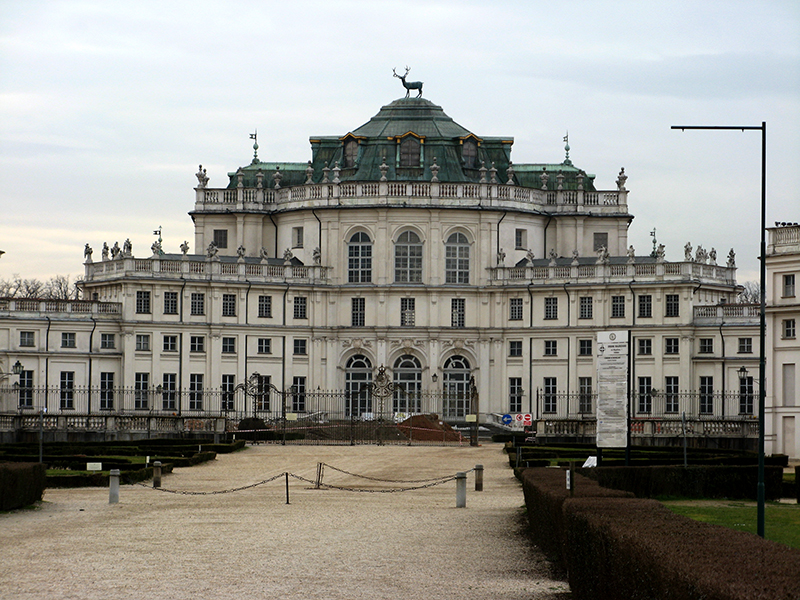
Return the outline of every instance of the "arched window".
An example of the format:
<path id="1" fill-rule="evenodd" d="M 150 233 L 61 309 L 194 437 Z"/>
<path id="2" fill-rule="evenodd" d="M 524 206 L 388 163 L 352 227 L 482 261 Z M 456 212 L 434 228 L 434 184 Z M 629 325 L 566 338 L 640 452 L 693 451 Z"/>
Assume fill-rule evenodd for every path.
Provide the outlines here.
<path id="1" fill-rule="evenodd" d="M 449 358 L 444 364 L 443 377 L 443 416 L 448 417 L 463 417 L 469 413 L 471 409 L 470 384 L 470 365 L 466 358 L 457 355 Z"/>
<path id="2" fill-rule="evenodd" d="M 477 144 L 472 140 L 468 140 L 463 143 L 462 150 L 462 157 L 465 168 L 477 168 Z"/>
<path id="3" fill-rule="evenodd" d="M 348 283 L 370 283 L 372 280 L 372 243 L 368 234 L 362 232 L 358 232 L 351 237 L 348 246 Z"/>
<path id="4" fill-rule="evenodd" d="M 465 235 L 461 233 L 454 233 L 446 240 L 445 253 L 445 282 L 449 284 L 469 284 L 470 254 L 470 247 L 467 239 Z"/>
<path id="5" fill-rule="evenodd" d="M 362 355 L 356 355 L 347 360 L 345 374 L 345 416 L 359 416 L 363 414 L 372 412 L 372 398 L 371 394 L 372 372 L 371 363 L 368 358 Z"/>
<path id="6" fill-rule="evenodd" d="M 410 135 L 401 141 L 400 146 L 400 155 L 399 166 L 404 167 L 420 167 L 420 143 L 418 139 Z"/>
<path id="7" fill-rule="evenodd" d="M 350 139 L 345 143 L 344 148 L 344 155 L 343 168 L 351 168 L 355 166 L 358 155 L 359 145 L 356 140 Z"/>
<path id="8" fill-rule="evenodd" d="M 421 412 L 422 372 L 419 360 L 411 355 L 402 355 L 395 363 L 393 369 L 393 382 L 395 386 L 393 401 L 393 412 L 411 413 L 415 414 Z"/>
<path id="9" fill-rule="evenodd" d="M 400 283 L 422 283 L 422 243 L 418 235 L 411 231 L 406 231 L 399 236 L 395 245 L 395 282 Z"/>

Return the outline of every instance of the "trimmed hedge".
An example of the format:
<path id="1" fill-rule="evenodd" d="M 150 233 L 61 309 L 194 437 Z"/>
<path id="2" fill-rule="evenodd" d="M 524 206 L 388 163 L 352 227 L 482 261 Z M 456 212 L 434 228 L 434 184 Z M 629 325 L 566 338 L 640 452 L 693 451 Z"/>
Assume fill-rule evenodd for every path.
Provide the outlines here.
<path id="1" fill-rule="evenodd" d="M 16 464 L 12 463 L 0 463 L 0 510 L 7 511 L 24 507 L 42 500 L 45 488 L 45 477 L 46 469 L 43 464 L 35 463 Z"/>
<path id="2" fill-rule="evenodd" d="M 603 487 L 631 491 L 636 497 L 643 498 L 661 497 L 757 499 L 758 466 L 630 466 L 614 466 L 610 467 L 582 468 L 577 470 L 580 474 L 595 480 Z M 783 494 L 783 469 L 778 466 L 765 466 L 765 492 L 767 501 L 781 498 Z"/>
<path id="3" fill-rule="evenodd" d="M 693 520 L 673 513 L 657 501 L 644 499 L 574 498 L 564 502 L 567 568 L 570 587 L 576 598 L 602 598 L 608 600 L 668 599 L 673 600 L 795 600 L 800 597 L 800 551 L 742 532 Z"/>
<path id="4" fill-rule="evenodd" d="M 109 487 L 109 474 L 106 472 L 84 472 L 67 475 L 51 475 L 47 476 L 47 487 L 52 488 L 104 487 Z M 125 484 L 133 484 L 153 478 L 153 466 L 136 470 L 122 471 L 120 474 L 120 483 Z M 171 473 L 174 465 L 170 463 L 166 463 L 162 465 L 162 474 Z"/>
<path id="5" fill-rule="evenodd" d="M 800 551 L 745 533 L 692 520 L 675 514 L 654 500 L 633 498 L 630 492 L 602 488 L 594 481 L 577 474 L 573 498 L 566 489 L 564 469 L 521 469 L 516 473 L 522 480 L 532 535 L 545 553 L 565 568 L 573 595 L 578 599 L 631 600 L 647 599 L 688 600 L 796 600 L 800 597 Z"/>

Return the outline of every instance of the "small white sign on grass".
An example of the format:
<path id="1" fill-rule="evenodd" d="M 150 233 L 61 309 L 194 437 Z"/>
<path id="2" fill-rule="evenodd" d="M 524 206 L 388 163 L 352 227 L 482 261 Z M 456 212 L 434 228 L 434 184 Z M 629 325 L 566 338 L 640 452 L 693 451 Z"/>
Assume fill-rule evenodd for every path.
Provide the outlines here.
<path id="1" fill-rule="evenodd" d="M 86 470 L 89 471 L 102 471 L 102 463 L 100 462 L 88 462 L 87 465 Z"/>

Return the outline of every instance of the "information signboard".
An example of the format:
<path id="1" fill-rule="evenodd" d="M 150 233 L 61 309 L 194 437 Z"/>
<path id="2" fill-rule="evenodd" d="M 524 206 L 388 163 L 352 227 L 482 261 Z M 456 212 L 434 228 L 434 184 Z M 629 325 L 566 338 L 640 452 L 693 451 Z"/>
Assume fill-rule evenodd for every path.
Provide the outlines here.
<path id="1" fill-rule="evenodd" d="M 618 331 L 598 332 L 597 337 L 597 448 L 620 448 L 627 447 L 628 407 L 628 332 L 624 330 Z"/>

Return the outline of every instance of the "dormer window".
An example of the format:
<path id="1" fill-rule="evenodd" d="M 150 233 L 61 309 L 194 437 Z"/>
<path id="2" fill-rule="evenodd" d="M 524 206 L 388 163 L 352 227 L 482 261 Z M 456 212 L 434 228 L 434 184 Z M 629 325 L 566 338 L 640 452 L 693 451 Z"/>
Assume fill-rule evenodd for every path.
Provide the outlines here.
<path id="1" fill-rule="evenodd" d="M 358 156 L 359 145 L 357 140 L 351 139 L 344 143 L 344 159 L 343 164 L 344 168 L 351 168 L 355 167 Z"/>
<path id="2" fill-rule="evenodd" d="M 400 144 L 400 150 L 399 167 L 420 167 L 420 143 L 418 139 L 410 135 L 402 140 Z"/>
<path id="3" fill-rule="evenodd" d="M 477 167 L 477 144 L 472 140 L 466 140 L 462 146 L 462 158 L 465 168 L 473 169 Z"/>

